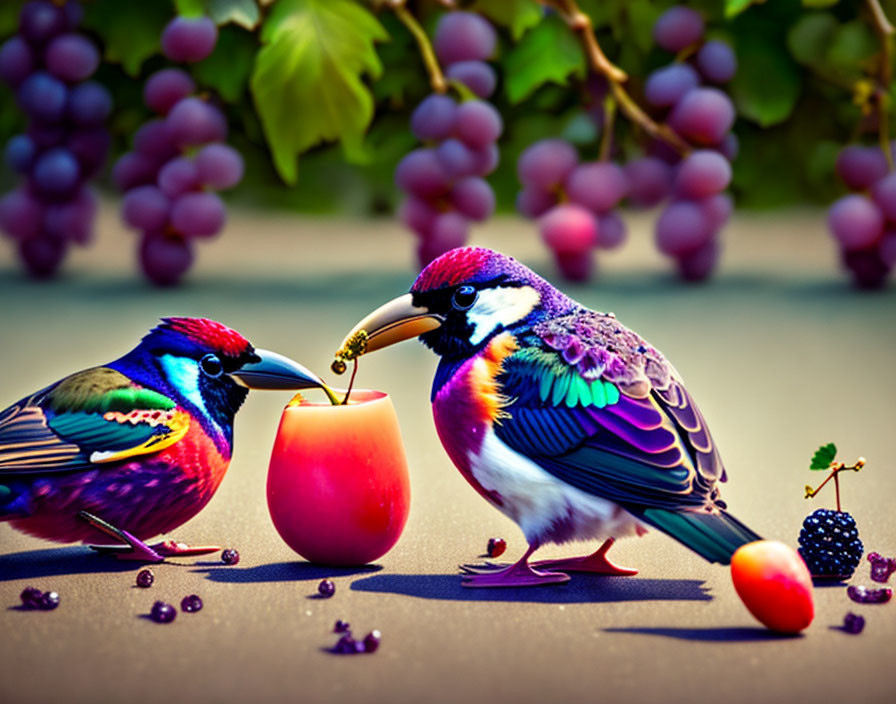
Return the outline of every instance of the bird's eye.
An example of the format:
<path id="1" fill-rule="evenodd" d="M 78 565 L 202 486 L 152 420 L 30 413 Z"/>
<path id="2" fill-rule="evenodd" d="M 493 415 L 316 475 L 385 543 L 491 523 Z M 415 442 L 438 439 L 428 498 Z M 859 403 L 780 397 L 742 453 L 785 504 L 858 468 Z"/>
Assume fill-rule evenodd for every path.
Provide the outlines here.
<path id="1" fill-rule="evenodd" d="M 458 288 L 454 293 L 452 297 L 452 305 L 456 310 L 465 311 L 472 307 L 478 296 L 478 292 L 473 286 L 465 285 Z"/>
<path id="2" fill-rule="evenodd" d="M 213 378 L 219 377 L 223 372 L 223 365 L 219 358 L 213 354 L 207 354 L 199 362 L 201 370 L 207 375 Z"/>

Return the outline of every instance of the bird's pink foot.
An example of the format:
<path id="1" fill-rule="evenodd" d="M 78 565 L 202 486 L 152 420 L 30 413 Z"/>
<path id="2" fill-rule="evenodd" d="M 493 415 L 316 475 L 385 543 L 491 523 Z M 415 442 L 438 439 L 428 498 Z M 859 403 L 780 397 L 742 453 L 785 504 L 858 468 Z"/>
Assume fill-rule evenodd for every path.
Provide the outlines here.
<path id="1" fill-rule="evenodd" d="M 633 568 L 622 567 L 614 564 L 607 559 L 606 554 L 609 549 L 614 543 L 614 539 L 610 538 L 604 542 L 596 552 L 589 556 L 539 561 L 533 564 L 534 568 L 543 569 L 588 573 L 605 575 L 626 576 L 637 574 L 638 570 Z"/>
<path id="2" fill-rule="evenodd" d="M 132 534 L 113 525 L 86 511 L 81 511 L 78 516 L 97 529 L 106 534 L 121 541 L 121 543 L 109 545 L 91 545 L 90 547 L 100 553 L 113 555 L 120 559 L 132 560 L 146 562 L 161 562 L 167 557 L 198 555 L 212 553 L 221 549 L 217 546 L 191 546 L 174 541 L 164 541 L 151 545 L 145 543 Z"/>
<path id="3" fill-rule="evenodd" d="M 533 586 L 564 583 L 570 580 L 569 576 L 560 572 L 543 571 L 534 569 L 528 564 L 528 559 L 538 545 L 532 545 L 518 562 L 508 566 L 491 563 L 486 563 L 480 566 L 462 566 L 461 570 L 465 573 L 461 586 L 475 588 L 487 588 Z"/>

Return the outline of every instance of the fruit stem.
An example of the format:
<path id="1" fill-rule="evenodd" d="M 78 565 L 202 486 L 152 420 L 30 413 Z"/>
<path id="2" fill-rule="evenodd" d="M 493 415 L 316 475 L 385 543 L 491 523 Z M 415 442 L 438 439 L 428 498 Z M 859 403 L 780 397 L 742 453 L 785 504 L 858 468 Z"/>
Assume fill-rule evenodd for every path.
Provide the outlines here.
<path id="1" fill-rule="evenodd" d="M 613 141 L 613 134 L 617 104 L 613 96 L 608 95 L 604 100 L 604 122 L 600 145 L 598 158 L 600 162 L 605 162 L 610 159 Z"/>
<path id="2" fill-rule="evenodd" d="M 425 31 L 415 17 L 406 7 L 406 0 L 386 0 L 385 5 L 391 9 L 410 32 L 416 41 L 423 61 L 428 73 L 432 90 L 436 93 L 446 93 L 448 85 L 437 59 L 431 42 Z"/>
<path id="3" fill-rule="evenodd" d="M 325 384 L 321 384 L 321 388 L 324 392 L 332 405 L 340 405 L 342 402 L 335 394 L 329 386 Z"/>
<path id="4" fill-rule="evenodd" d="M 346 393 L 342 402 L 343 405 L 348 405 L 349 397 L 353 387 L 358 368 L 358 362 L 357 358 L 353 358 L 353 368 L 348 387 Z"/>
<path id="5" fill-rule="evenodd" d="M 806 485 L 805 490 L 805 499 L 812 498 L 817 495 L 824 486 L 832 479 L 834 480 L 837 509 L 838 513 L 842 511 L 841 507 L 839 481 L 839 473 L 842 471 L 854 471 L 858 472 L 864 466 L 866 462 L 865 458 L 860 457 L 853 466 L 846 466 L 843 462 L 831 463 L 830 468 L 831 472 L 825 480 L 816 488 L 812 489 L 810 485 Z"/>
<path id="6" fill-rule="evenodd" d="M 889 141 L 889 89 L 892 79 L 893 43 L 894 27 L 890 22 L 878 0 L 867 0 L 867 5 L 871 13 L 876 30 L 880 37 L 881 49 L 879 77 L 875 92 L 877 100 L 880 145 L 888 164 L 890 172 L 894 170 L 894 159 Z"/>
<path id="7" fill-rule="evenodd" d="M 567 24 L 579 37 L 585 51 L 586 57 L 592 69 L 606 77 L 613 95 L 621 110 L 631 121 L 635 123 L 651 136 L 665 141 L 685 156 L 691 149 L 690 145 L 667 125 L 654 121 L 634 100 L 626 91 L 623 84 L 628 78 L 627 74 L 609 60 L 602 50 L 594 32 L 591 18 L 579 8 L 576 0 L 537 0 L 542 4 L 555 10 Z"/>

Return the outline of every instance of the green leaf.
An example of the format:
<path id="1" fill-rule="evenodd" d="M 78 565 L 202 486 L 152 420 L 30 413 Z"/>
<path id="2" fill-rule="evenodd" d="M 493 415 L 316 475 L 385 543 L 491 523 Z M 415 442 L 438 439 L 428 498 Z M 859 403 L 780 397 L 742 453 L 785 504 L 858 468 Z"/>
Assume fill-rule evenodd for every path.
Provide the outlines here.
<path id="1" fill-rule="evenodd" d="M 653 27 L 661 12 L 652 0 L 631 0 L 626 7 L 628 20 L 627 35 L 632 38 L 637 46 L 642 52 L 646 53 L 654 46 L 653 33 Z"/>
<path id="2" fill-rule="evenodd" d="M 237 103 L 243 95 L 249 78 L 257 46 L 254 36 L 246 31 L 233 27 L 221 27 L 217 42 L 211 55 L 193 66 L 192 72 L 200 85 L 211 88 L 229 103 Z"/>
<path id="3" fill-rule="evenodd" d="M 764 2 L 766 0 L 725 0 L 725 16 L 728 18 L 732 18 L 740 14 L 752 5 Z"/>
<path id="4" fill-rule="evenodd" d="M 174 0 L 174 4 L 178 15 L 189 17 L 198 17 L 205 14 L 205 4 L 204 0 Z"/>
<path id="5" fill-rule="evenodd" d="M 173 14 L 171 5 L 166 2 L 150 2 L 130 3 L 119 0 L 96 0 L 95 2 L 85 3 L 84 25 L 102 37 L 105 44 L 105 61 L 121 63 L 126 73 L 137 76 L 144 61 L 160 50 L 160 34 Z"/>
<path id="6" fill-rule="evenodd" d="M 549 16 L 526 34 L 523 38 L 507 55 L 504 64 L 506 69 L 505 82 L 505 91 L 510 102 L 516 104 L 523 100 L 544 84 L 550 82 L 564 85 L 570 74 L 585 75 L 585 62 L 582 50 L 578 42 L 564 22 L 555 16 Z"/>
<path id="7" fill-rule="evenodd" d="M 863 73 L 866 67 L 870 67 L 869 63 L 878 50 L 878 44 L 874 31 L 861 20 L 857 19 L 841 25 L 833 37 L 826 53 L 827 61 L 833 69 L 842 74 L 853 76 L 857 78 Z"/>
<path id="8" fill-rule="evenodd" d="M 363 135 L 373 116 L 373 99 L 361 76 L 366 73 L 375 78 L 381 74 L 382 67 L 373 45 L 375 41 L 387 39 L 385 31 L 376 19 L 361 5 L 350 0 L 279 0 L 262 26 L 261 39 L 264 45 L 257 55 L 251 79 L 251 90 L 277 170 L 286 182 L 293 184 L 297 178 L 297 155 L 323 141 L 340 141 L 347 159 L 355 161 L 364 160 Z"/>
<path id="9" fill-rule="evenodd" d="M 469 9 L 473 11 L 477 11 L 491 19 L 495 23 L 507 27 L 515 41 L 519 41 L 525 32 L 539 23 L 544 15 L 541 6 L 533 0 L 477 0 Z"/>
<path id="10" fill-rule="evenodd" d="M 777 42 L 758 34 L 738 35 L 736 50 L 739 68 L 732 82 L 732 92 L 740 114 L 765 128 L 786 120 L 794 109 L 801 91 L 801 76 L 798 68 L 787 52 Z"/>
<path id="11" fill-rule="evenodd" d="M 810 470 L 822 470 L 829 469 L 836 455 L 837 450 L 834 443 L 829 443 L 820 447 L 813 456 L 810 466 Z"/>
<path id="12" fill-rule="evenodd" d="M 260 18 L 258 6 L 254 0 L 208 0 L 208 13 L 217 25 L 232 23 L 243 27 L 251 31 L 258 25 Z"/>
<path id="13" fill-rule="evenodd" d="M 790 52 L 799 63 L 815 68 L 823 67 L 825 63 L 825 56 L 839 25 L 838 21 L 832 14 L 825 12 L 817 12 L 804 15 L 792 26 L 788 33 L 787 41 Z"/>
<path id="14" fill-rule="evenodd" d="M 840 0 L 802 0 L 802 6 L 810 8 L 823 8 L 830 7 L 837 4 Z"/>

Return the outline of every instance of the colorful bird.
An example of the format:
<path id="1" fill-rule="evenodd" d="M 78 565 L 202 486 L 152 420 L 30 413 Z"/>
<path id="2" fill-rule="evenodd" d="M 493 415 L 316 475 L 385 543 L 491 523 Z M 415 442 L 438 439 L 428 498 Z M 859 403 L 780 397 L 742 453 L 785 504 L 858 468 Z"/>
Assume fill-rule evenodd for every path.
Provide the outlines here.
<path id="1" fill-rule="evenodd" d="M 299 364 L 273 352 L 254 348 L 241 334 L 215 321 L 196 318 L 166 318 L 146 335 L 135 349 L 113 362 L 73 374 L 29 396 L 0 413 L 0 519 L 29 534 L 60 542 L 95 541 L 102 532 L 123 542 L 118 545 L 100 547 L 127 558 L 157 562 L 171 555 L 199 554 L 217 549 L 211 546 L 193 548 L 170 540 L 149 547 L 143 540 L 182 525 L 206 505 L 222 481 L 232 456 L 234 416 L 251 388 L 296 389 L 322 386 L 320 379 Z"/>
<path id="2" fill-rule="evenodd" d="M 657 527 L 710 561 L 728 564 L 737 547 L 760 537 L 728 513 L 716 486 L 726 478 L 722 462 L 702 416 L 676 371 L 661 353 L 615 318 L 583 307 L 511 257 L 483 248 L 458 248 L 437 258 L 421 272 L 408 293 L 382 306 L 360 322 L 346 338 L 342 348 L 362 340 L 364 353 L 416 336 L 440 357 L 431 393 L 436 429 L 446 452 L 465 478 L 484 498 L 520 525 L 530 547 L 513 566 L 465 566 L 465 586 L 488 587 L 547 584 L 568 581 L 568 570 L 608 574 L 633 574 L 637 571 L 613 565 L 605 556 L 615 538 Z M 586 557 L 529 563 L 529 557 L 541 544 L 593 538 L 604 539 L 600 549 Z"/>

